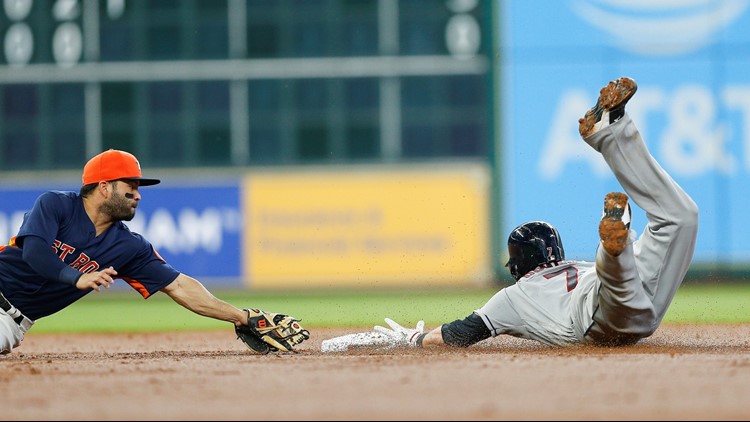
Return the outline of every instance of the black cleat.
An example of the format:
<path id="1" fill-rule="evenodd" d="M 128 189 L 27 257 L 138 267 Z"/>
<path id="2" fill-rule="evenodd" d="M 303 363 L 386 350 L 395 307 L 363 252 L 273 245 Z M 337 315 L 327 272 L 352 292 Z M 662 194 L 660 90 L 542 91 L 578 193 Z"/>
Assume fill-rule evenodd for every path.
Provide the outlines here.
<path id="1" fill-rule="evenodd" d="M 606 195 L 604 203 L 603 213 L 599 227 L 599 233 L 602 245 L 609 254 L 613 256 L 617 256 L 621 254 L 628 242 L 629 232 L 632 215 L 630 207 L 628 203 L 628 197 L 625 193 L 617 192 L 613 192 Z"/>
<path id="2" fill-rule="evenodd" d="M 601 89 L 596 105 L 587 111 L 584 117 L 579 120 L 579 133 L 583 138 L 587 138 L 603 128 L 617 121 L 623 117 L 625 106 L 635 93 L 637 89 L 637 83 L 632 79 L 625 76 L 607 83 L 609 84 Z"/>

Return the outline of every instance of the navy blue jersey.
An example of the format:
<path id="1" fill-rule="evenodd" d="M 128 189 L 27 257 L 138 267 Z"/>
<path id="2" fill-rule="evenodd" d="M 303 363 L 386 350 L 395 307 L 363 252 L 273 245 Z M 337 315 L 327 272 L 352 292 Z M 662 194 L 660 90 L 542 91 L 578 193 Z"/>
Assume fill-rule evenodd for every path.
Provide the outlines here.
<path id="1" fill-rule="evenodd" d="M 148 241 L 138 234 L 131 232 L 123 222 L 116 222 L 97 237 L 95 227 L 85 211 L 82 197 L 76 192 L 49 191 L 39 196 L 30 212 L 26 213 L 20 230 L 7 246 L 0 247 L 0 289 L 9 301 L 30 319 L 35 320 L 58 312 L 93 290 L 83 291 L 64 281 L 45 278 L 32 269 L 21 257 L 24 237 L 35 236 L 42 238 L 64 263 L 83 273 L 98 271 L 111 266 L 118 272 L 116 277 L 125 281 L 145 298 L 158 291 L 176 279 L 180 273 L 163 260 Z"/>

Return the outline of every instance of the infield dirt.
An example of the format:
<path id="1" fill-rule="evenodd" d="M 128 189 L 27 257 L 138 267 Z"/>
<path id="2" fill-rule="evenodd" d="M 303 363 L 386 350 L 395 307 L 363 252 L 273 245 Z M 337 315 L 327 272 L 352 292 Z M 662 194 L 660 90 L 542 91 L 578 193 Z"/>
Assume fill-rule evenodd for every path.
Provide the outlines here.
<path id="1" fill-rule="evenodd" d="M 360 349 L 343 353 L 324 354 L 319 351 L 321 340 L 364 329 L 312 329 L 312 338 L 300 346 L 297 354 L 255 355 L 236 339 L 232 330 L 182 333 L 106 334 L 69 335 L 29 333 L 22 346 L 0 360 L 0 400 L 5 420 L 656 420 L 750 420 L 750 324 L 736 325 L 664 325 L 650 338 L 627 348 L 578 347 L 558 348 L 505 336 L 487 340 L 468 349 L 408 349 L 386 350 Z"/>

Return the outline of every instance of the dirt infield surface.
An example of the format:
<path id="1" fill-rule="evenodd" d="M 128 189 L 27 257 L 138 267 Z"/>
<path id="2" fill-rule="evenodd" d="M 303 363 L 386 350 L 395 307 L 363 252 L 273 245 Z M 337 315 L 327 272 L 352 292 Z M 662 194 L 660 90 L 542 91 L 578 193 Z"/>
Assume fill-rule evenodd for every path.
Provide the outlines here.
<path id="1" fill-rule="evenodd" d="M 86 335 L 29 334 L 21 347 L 0 359 L 0 398 L 4 420 L 542 420 L 750 420 L 750 324 L 736 325 L 662 326 L 654 336 L 628 348 L 571 347 L 555 348 L 505 336 L 488 340 L 467 349 L 417 349 L 381 350 L 363 349 L 337 354 L 320 354 L 321 340 L 361 330 L 315 329 L 296 354 L 256 355 L 244 347 L 230 331 L 157 334 Z"/>

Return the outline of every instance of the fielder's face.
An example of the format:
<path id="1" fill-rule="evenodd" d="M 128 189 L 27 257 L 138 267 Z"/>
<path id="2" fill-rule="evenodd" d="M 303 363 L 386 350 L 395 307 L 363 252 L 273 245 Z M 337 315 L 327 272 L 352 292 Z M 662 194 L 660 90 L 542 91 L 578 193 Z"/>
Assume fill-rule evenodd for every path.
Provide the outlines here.
<path id="1" fill-rule="evenodd" d="M 110 216 L 115 221 L 130 221 L 134 218 L 140 197 L 138 190 L 139 185 L 137 181 L 118 180 L 110 182 L 112 189 L 110 198 L 103 202 L 100 211 Z"/>

